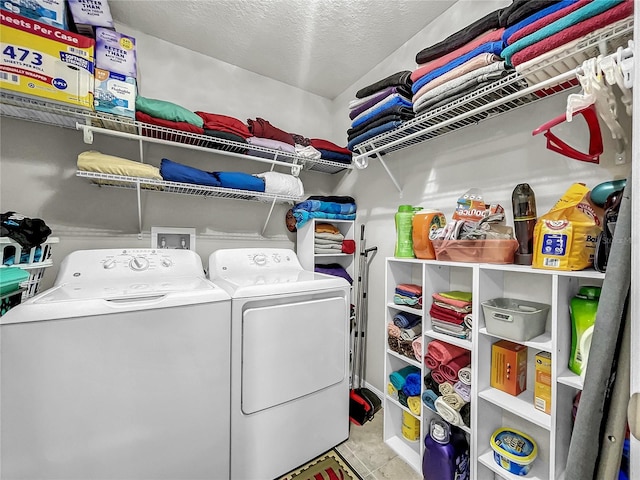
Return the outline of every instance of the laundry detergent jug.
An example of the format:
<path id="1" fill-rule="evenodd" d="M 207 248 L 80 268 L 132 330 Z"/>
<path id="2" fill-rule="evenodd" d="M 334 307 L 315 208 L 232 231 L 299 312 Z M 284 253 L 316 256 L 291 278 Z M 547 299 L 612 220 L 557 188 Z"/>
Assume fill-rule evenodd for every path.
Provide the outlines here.
<path id="1" fill-rule="evenodd" d="M 396 241 L 394 255 L 397 258 L 414 258 L 412 235 L 412 222 L 415 211 L 413 206 L 409 205 L 400 205 L 396 214 L 395 215 Z"/>
<path id="2" fill-rule="evenodd" d="M 581 349 L 581 342 L 584 347 L 583 336 L 588 335 L 592 332 L 595 323 L 601 288 L 596 286 L 583 286 L 574 297 L 570 300 L 570 311 L 572 328 L 570 357 L 568 365 L 571 371 L 579 375 L 582 373 L 583 365 L 586 366 L 585 357 L 589 354 Z"/>
<path id="3" fill-rule="evenodd" d="M 447 221 L 443 213 L 435 210 L 424 209 L 414 213 L 412 224 L 412 229 L 413 251 L 416 257 L 420 259 L 436 259 L 435 250 L 432 243 L 432 239 L 436 236 L 437 233 L 442 231 L 446 225 Z"/>
<path id="4" fill-rule="evenodd" d="M 464 432 L 441 420 L 433 419 L 430 424 L 430 429 L 425 438 L 424 443 L 425 447 L 422 468 L 424 480 L 467 480 L 469 476 L 469 446 Z"/>

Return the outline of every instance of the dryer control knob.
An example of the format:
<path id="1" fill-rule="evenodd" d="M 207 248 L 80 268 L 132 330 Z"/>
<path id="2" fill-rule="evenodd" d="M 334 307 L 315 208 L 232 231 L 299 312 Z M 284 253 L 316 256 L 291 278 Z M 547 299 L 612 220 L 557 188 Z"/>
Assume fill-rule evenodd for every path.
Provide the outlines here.
<path id="1" fill-rule="evenodd" d="M 116 266 L 116 262 L 115 259 L 111 258 L 112 259 L 107 259 L 103 264 L 103 268 L 106 269 L 111 269 L 115 267 Z"/>
<path id="2" fill-rule="evenodd" d="M 253 257 L 253 259 L 254 263 L 258 265 L 265 265 L 267 261 L 267 259 L 266 255 L 262 254 L 258 254 Z"/>
<path id="3" fill-rule="evenodd" d="M 172 266 L 172 264 L 171 260 L 167 258 L 163 258 L 161 264 L 163 267 L 167 267 L 167 268 Z"/>
<path id="4" fill-rule="evenodd" d="M 136 256 L 131 260 L 130 265 L 131 270 L 140 271 L 147 269 L 149 266 L 149 260 L 144 257 Z"/>
<path id="5" fill-rule="evenodd" d="M 281 256 L 278 254 L 274 254 L 273 257 L 274 262 L 279 263 L 281 260 Z"/>

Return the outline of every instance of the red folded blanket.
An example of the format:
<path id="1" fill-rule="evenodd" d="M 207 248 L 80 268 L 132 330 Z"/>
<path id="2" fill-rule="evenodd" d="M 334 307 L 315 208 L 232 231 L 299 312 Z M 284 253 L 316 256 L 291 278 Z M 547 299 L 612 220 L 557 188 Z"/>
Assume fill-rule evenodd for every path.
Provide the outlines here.
<path id="1" fill-rule="evenodd" d="M 159 126 L 193 133 L 200 134 L 204 134 L 204 129 L 186 122 L 177 122 L 153 117 L 140 111 L 136 111 L 135 116 L 136 116 L 136 120 L 141 122 Z M 157 137 L 157 134 L 151 135 L 143 131 L 143 135 Z"/>
<path id="2" fill-rule="evenodd" d="M 256 120 L 249 119 L 247 120 L 248 128 L 252 135 L 258 137 L 276 140 L 292 145 L 296 145 L 292 135 L 270 124 L 270 122 L 261 118 L 256 118 Z"/>
<path id="3" fill-rule="evenodd" d="M 310 143 L 314 148 L 323 150 L 327 150 L 338 153 L 342 153 L 351 156 L 352 152 L 346 148 L 337 145 L 327 140 L 321 139 L 310 139 Z"/>
<path id="4" fill-rule="evenodd" d="M 586 35 L 632 15 L 633 15 L 633 0 L 625 0 L 624 2 L 602 13 L 570 27 L 528 47 L 514 54 L 511 59 L 512 65 L 516 66 L 561 46 L 575 39 Z"/>
<path id="5" fill-rule="evenodd" d="M 194 112 L 204 120 L 204 129 L 228 132 L 240 136 L 245 139 L 251 137 L 252 135 L 247 126 L 241 121 L 233 117 L 219 114 L 215 114 L 201 111 Z"/>
<path id="6" fill-rule="evenodd" d="M 457 324 L 462 324 L 467 313 L 458 312 L 439 306 L 435 304 L 432 304 L 429 313 L 433 318 L 444 321 Z"/>

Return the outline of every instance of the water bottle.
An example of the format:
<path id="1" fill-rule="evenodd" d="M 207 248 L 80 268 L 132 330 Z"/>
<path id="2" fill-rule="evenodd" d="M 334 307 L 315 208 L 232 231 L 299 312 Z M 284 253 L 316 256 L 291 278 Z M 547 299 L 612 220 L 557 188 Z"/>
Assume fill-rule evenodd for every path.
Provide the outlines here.
<path id="1" fill-rule="evenodd" d="M 396 214 L 395 213 L 396 241 L 394 256 L 397 258 L 414 258 L 412 235 L 412 224 L 415 211 L 411 205 L 400 205 Z"/>
<path id="2" fill-rule="evenodd" d="M 534 192 L 528 184 L 524 183 L 516 186 L 512 193 L 512 201 L 515 235 L 518 242 L 519 246 L 514 259 L 515 264 L 524 265 L 532 265 L 534 247 L 533 243 L 534 233 L 534 229 L 537 218 L 535 199 Z"/>

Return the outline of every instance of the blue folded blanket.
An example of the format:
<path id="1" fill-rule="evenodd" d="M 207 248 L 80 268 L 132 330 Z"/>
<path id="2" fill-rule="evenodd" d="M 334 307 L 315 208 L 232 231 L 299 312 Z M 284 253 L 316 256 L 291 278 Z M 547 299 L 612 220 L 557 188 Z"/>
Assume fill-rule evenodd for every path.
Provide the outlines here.
<path id="1" fill-rule="evenodd" d="M 511 65 L 511 57 L 516 53 L 559 32 L 608 10 L 623 2 L 625 0 L 596 0 L 574 11 L 560 19 L 517 41 L 505 48 L 501 55 L 506 61 L 508 65 Z"/>
<path id="2" fill-rule="evenodd" d="M 405 312 L 397 312 L 393 318 L 394 324 L 400 328 L 411 328 L 421 322 L 421 317 L 417 315 L 411 313 Z"/>
<path id="3" fill-rule="evenodd" d="M 218 177 L 222 187 L 236 189 L 263 192 L 265 191 L 265 183 L 264 179 L 242 172 L 214 172 Z"/>
<path id="4" fill-rule="evenodd" d="M 368 113 L 359 115 L 352 123 L 350 127 L 354 128 L 364 123 L 368 120 L 382 113 L 391 108 L 399 106 L 403 106 L 411 109 L 413 105 L 412 102 L 407 100 L 403 97 L 391 97 L 387 100 L 379 103 L 376 107 L 371 109 Z"/>
<path id="5" fill-rule="evenodd" d="M 529 16 L 508 28 L 503 32 L 502 39 L 505 46 L 509 44 L 508 39 L 517 31 L 525 27 L 546 16 L 556 12 L 579 1 L 580 0 L 561 0 Z"/>
<path id="6" fill-rule="evenodd" d="M 391 121 L 379 126 L 373 128 L 355 137 L 348 142 L 347 148 L 353 151 L 354 147 L 359 144 L 367 140 L 383 133 L 394 129 L 398 127 L 404 123 L 403 121 L 399 121 Z"/>
<path id="7" fill-rule="evenodd" d="M 212 172 L 207 172 L 191 167 L 177 163 L 165 158 L 161 159 L 160 174 L 164 180 L 176 182 L 210 186 L 215 187 L 220 187 L 221 183 L 217 176 Z"/>
<path id="8" fill-rule="evenodd" d="M 292 213 L 296 220 L 296 226 L 298 229 L 306 223 L 313 218 L 327 219 L 350 220 L 355 220 L 357 214 L 337 214 L 321 212 L 317 211 L 311 212 L 304 210 L 293 210 Z"/>
<path id="9" fill-rule="evenodd" d="M 341 203 L 329 202 L 318 200 L 307 200 L 294 205 L 293 210 L 320 211 L 320 212 L 342 214 L 349 214 L 356 213 L 356 205 L 353 203 Z"/>
<path id="10" fill-rule="evenodd" d="M 329 160 L 344 163 L 351 163 L 352 159 L 352 155 L 328 150 L 321 149 L 317 149 L 321 154 L 321 159 Z"/>
<path id="11" fill-rule="evenodd" d="M 412 86 L 412 92 L 415 94 L 426 84 L 448 72 L 479 55 L 486 53 L 491 53 L 496 55 L 500 55 L 504 46 L 502 40 L 494 42 L 488 42 L 480 45 L 466 54 L 460 56 L 446 64 L 430 72 L 416 80 Z"/>
<path id="12" fill-rule="evenodd" d="M 413 373 L 420 374 L 420 368 L 410 365 L 396 371 L 392 372 L 389 376 L 390 381 L 396 389 L 400 393 L 404 387 L 407 376 Z"/>
<path id="13" fill-rule="evenodd" d="M 406 378 L 402 390 L 408 397 L 420 395 L 422 383 L 422 378 L 420 373 L 410 373 Z"/>

